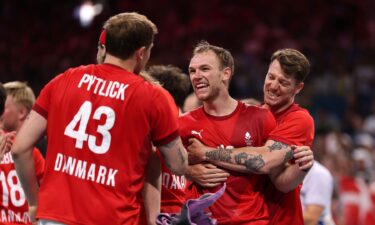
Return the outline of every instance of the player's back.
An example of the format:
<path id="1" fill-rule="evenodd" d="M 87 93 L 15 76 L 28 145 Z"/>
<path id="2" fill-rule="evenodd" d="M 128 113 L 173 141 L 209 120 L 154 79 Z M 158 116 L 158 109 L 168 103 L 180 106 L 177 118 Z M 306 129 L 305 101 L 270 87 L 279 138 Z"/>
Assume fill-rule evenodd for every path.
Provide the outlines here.
<path id="1" fill-rule="evenodd" d="M 43 90 L 36 103 L 34 109 L 47 118 L 48 149 L 46 168 L 47 172 L 39 195 L 39 207 L 37 217 L 50 219 L 71 224 L 137 224 L 139 217 L 139 197 L 143 184 L 144 169 L 150 153 L 151 141 L 155 144 L 163 141 L 174 133 L 177 126 L 161 125 L 163 121 L 159 117 L 161 109 L 166 92 L 161 88 L 146 82 L 142 78 L 112 64 L 82 66 L 69 70 L 52 80 Z"/>

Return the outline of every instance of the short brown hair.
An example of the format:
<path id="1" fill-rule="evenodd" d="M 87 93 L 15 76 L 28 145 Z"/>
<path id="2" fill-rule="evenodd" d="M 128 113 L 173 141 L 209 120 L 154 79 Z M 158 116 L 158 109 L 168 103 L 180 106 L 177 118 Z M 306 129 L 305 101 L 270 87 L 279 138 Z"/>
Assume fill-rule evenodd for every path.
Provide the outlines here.
<path id="1" fill-rule="evenodd" d="M 185 99 L 189 93 L 190 87 L 190 82 L 189 78 L 187 74 L 183 73 L 181 69 L 175 66 L 171 65 L 154 65 L 147 70 L 149 74 L 157 80 L 173 97 L 177 105 L 181 108 L 183 107 Z"/>
<path id="2" fill-rule="evenodd" d="M 12 96 L 15 103 L 21 105 L 22 105 L 27 108 L 28 111 L 30 112 L 35 101 L 35 97 L 34 93 L 30 87 L 28 86 L 26 82 L 16 81 L 12 81 L 14 82 L 8 82 L 3 85 L 6 91 L 7 95 L 8 95 Z"/>
<path id="3" fill-rule="evenodd" d="M 123 60 L 128 58 L 138 49 L 144 46 L 149 47 L 152 43 L 155 35 L 158 31 L 156 25 L 152 22 L 145 16 L 134 12 L 124 13 L 118 14 L 108 19 L 105 23 L 103 27 L 106 33 L 106 42 L 105 40 L 106 51 L 110 54 Z"/>
<path id="4" fill-rule="evenodd" d="M 298 82 L 303 82 L 309 73 L 310 71 L 310 64 L 307 58 L 300 52 L 298 50 L 285 48 L 287 49 L 282 49 L 278 50 L 274 53 L 273 54 L 271 58 L 271 64 L 274 60 L 278 60 L 282 68 L 284 73 L 285 73 L 289 76 L 291 76 Z"/>
<path id="5" fill-rule="evenodd" d="M 218 58 L 220 63 L 221 69 L 228 67 L 231 69 L 231 75 L 235 74 L 234 73 L 234 61 L 233 57 L 229 51 L 221 47 L 215 46 L 210 44 L 206 41 L 200 41 L 195 47 L 193 52 L 193 56 L 194 55 L 205 52 L 210 51 L 214 52 Z"/>

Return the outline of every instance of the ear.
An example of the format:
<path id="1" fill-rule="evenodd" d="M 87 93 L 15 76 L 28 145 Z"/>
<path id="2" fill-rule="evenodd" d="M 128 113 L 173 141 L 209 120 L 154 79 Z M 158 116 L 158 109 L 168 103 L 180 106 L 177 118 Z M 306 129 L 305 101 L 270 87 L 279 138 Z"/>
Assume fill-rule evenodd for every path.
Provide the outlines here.
<path id="1" fill-rule="evenodd" d="M 19 114 L 18 117 L 19 120 L 24 121 L 27 117 L 29 113 L 29 110 L 24 106 L 22 105 L 18 107 Z"/>
<path id="2" fill-rule="evenodd" d="M 299 94 L 300 91 L 302 90 L 304 86 L 304 82 L 299 82 L 301 83 L 297 84 L 297 89 L 296 87 L 295 93 L 296 95 Z"/>
<path id="3" fill-rule="evenodd" d="M 136 49 L 135 55 L 137 59 L 142 60 L 144 59 L 142 58 L 144 58 L 146 54 L 146 50 L 147 50 L 145 46 L 142 47 L 137 50 Z"/>
<path id="4" fill-rule="evenodd" d="M 232 70 L 228 67 L 226 67 L 225 69 L 224 67 L 223 74 L 223 81 L 229 81 L 231 78 L 232 74 Z"/>

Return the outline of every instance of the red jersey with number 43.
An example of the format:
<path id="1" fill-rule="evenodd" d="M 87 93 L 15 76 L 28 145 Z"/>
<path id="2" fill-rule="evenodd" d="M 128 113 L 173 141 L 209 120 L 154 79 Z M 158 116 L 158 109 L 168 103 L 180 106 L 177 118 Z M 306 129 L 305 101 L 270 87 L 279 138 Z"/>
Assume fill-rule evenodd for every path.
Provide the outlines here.
<path id="1" fill-rule="evenodd" d="M 312 146 L 314 135 L 314 122 L 308 111 L 300 107 L 296 104 L 292 104 L 289 108 L 275 115 L 277 126 L 270 134 L 269 139 L 282 142 L 289 145 L 308 146 Z M 302 209 L 300 198 L 300 193 L 301 185 L 292 191 L 285 193 L 278 191 L 269 179 L 265 194 L 265 195 L 271 218 L 270 224 L 279 225 L 302 225 L 304 224 L 303 220 Z"/>
<path id="2" fill-rule="evenodd" d="M 144 182 L 145 165 L 151 152 L 151 142 L 156 146 L 164 145 L 178 137 L 177 117 L 169 106 L 172 97 L 163 89 L 146 81 L 142 78 L 119 67 L 109 64 L 83 66 L 68 70 L 55 78 L 44 87 L 33 109 L 47 119 L 47 132 L 48 142 L 46 164 L 46 173 L 39 195 L 37 218 L 41 218 L 71 224 L 116 224 L 139 225 L 141 193 Z"/>
<path id="3" fill-rule="evenodd" d="M 238 105 L 234 112 L 227 116 L 219 117 L 212 116 L 207 114 L 202 107 L 183 115 L 179 120 L 180 130 L 180 134 L 186 146 L 189 138 L 193 137 L 198 139 L 207 146 L 215 147 L 234 148 L 249 146 L 263 146 L 269 134 L 275 127 L 275 121 L 270 111 L 256 106 L 249 106 L 239 101 Z M 229 171 L 231 176 L 227 179 L 227 186 L 224 194 L 209 208 L 214 218 L 218 220 L 218 224 L 239 224 L 243 225 L 248 224 L 269 224 L 269 214 L 264 199 L 264 194 L 265 175 L 247 174 Z M 204 188 L 194 184 L 187 186 L 187 198 L 196 198 L 204 193 L 217 191 L 220 187 L 212 188 Z"/>
<path id="4" fill-rule="evenodd" d="M 10 152 L 5 154 L 3 159 L 0 162 L 0 177 L 1 185 L 0 189 L 2 194 L 1 196 L 0 215 L 0 224 L 8 225 L 25 224 L 32 224 L 28 212 L 28 204 L 26 200 L 25 194 L 22 188 L 19 180 L 17 176 L 14 163 Z M 38 149 L 34 148 L 33 153 L 34 162 L 35 168 L 35 173 L 39 182 L 41 182 L 44 171 L 44 159 L 42 155 Z"/>

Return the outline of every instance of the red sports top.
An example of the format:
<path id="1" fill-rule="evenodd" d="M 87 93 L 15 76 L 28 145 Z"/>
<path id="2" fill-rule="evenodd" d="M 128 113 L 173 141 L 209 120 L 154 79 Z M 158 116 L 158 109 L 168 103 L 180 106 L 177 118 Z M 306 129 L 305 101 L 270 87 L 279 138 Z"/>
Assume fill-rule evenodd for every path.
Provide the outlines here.
<path id="1" fill-rule="evenodd" d="M 1 184 L 0 189 L 2 193 L 0 197 L 1 201 L 0 208 L 1 213 L 0 220 L 0 224 L 8 225 L 25 224 L 32 224 L 28 212 L 28 206 L 25 195 L 18 178 L 16 172 L 13 160 L 10 152 L 6 153 L 0 163 L 0 180 Z M 33 153 L 34 162 L 35 168 L 35 172 L 37 176 L 38 181 L 41 182 L 44 171 L 44 159 L 42 155 L 38 149 L 34 148 Z"/>
<path id="2" fill-rule="evenodd" d="M 270 134 L 268 139 L 282 142 L 289 145 L 299 145 L 312 146 L 314 135 L 314 122 L 308 111 L 293 103 L 289 108 L 277 114 L 274 114 L 276 120 L 277 126 Z M 281 225 L 302 225 L 304 224 L 303 220 L 302 209 L 300 198 L 300 193 L 301 185 L 292 191 L 287 193 L 279 192 L 268 178 L 267 184 L 268 183 L 265 194 L 267 204 L 269 208 L 270 217 L 271 221 L 270 224 Z"/>
<path id="3" fill-rule="evenodd" d="M 38 205 L 37 218 L 47 219 L 70 224 L 139 224 L 141 201 L 141 192 L 144 182 L 145 165 L 151 152 L 151 142 L 156 146 L 168 143 L 178 136 L 177 118 L 169 106 L 170 95 L 163 88 L 151 84 L 142 78 L 114 65 L 108 64 L 83 66 L 68 70 L 55 78 L 45 86 L 37 100 L 33 109 L 47 119 L 47 130 L 48 142 L 46 164 L 46 172 L 43 183 L 40 189 Z"/>
<path id="4" fill-rule="evenodd" d="M 162 186 L 161 193 L 161 206 L 160 211 L 167 213 L 180 213 L 182 206 L 185 201 L 185 196 L 186 180 L 185 176 L 179 176 L 172 173 L 166 166 L 161 157 Z"/>
<path id="5" fill-rule="evenodd" d="M 221 146 L 227 148 L 235 148 L 247 146 L 263 146 L 268 137 L 268 135 L 275 126 L 275 120 L 271 113 L 267 110 L 256 106 L 248 106 L 240 101 L 234 112 L 227 116 L 219 117 L 208 115 L 201 107 L 180 117 L 180 133 L 185 145 L 189 137 L 195 137 L 208 146 L 215 147 Z M 247 174 L 229 171 L 231 174 L 227 181 L 227 187 L 223 196 L 216 201 L 210 209 L 214 218 L 218 220 L 218 224 L 242 224 L 269 224 L 269 216 L 264 199 L 264 188 L 266 175 Z M 204 188 L 194 184 L 187 186 L 187 198 L 197 198 L 202 194 L 208 192 L 213 192 L 221 188 Z"/>

